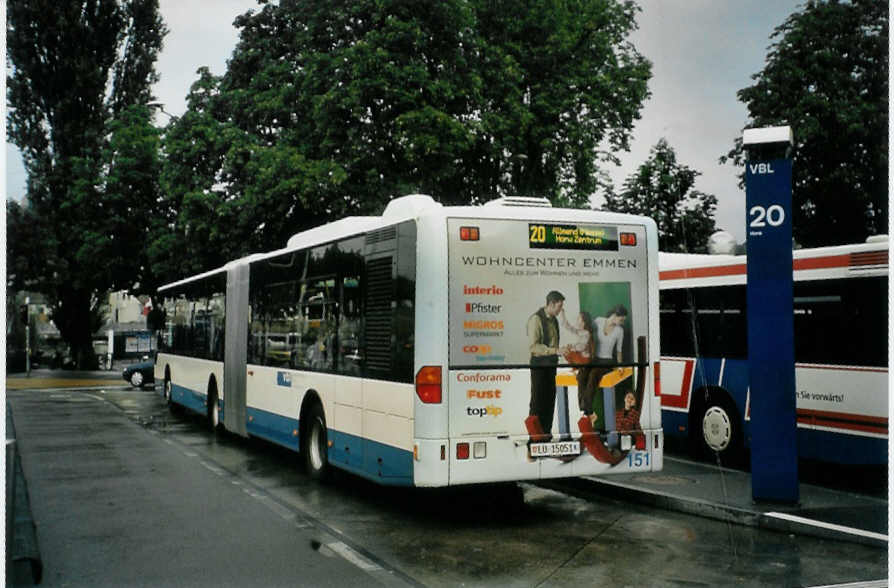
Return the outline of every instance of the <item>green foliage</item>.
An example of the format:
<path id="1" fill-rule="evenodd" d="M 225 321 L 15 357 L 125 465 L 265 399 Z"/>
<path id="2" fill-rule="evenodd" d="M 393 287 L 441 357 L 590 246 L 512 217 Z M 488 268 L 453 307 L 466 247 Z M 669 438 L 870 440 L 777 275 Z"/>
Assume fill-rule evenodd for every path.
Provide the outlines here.
<path id="1" fill-rule="evenodd" d="M 26 235 L 21 241 L 10 239 L 10 254 L 16 265 L 14 287 L 28 286 L 47 295 L 55 309 L 53 318 L 79 366 L 88 367 L 96 362 L 92 350 L 91 305 L 110 289 L 132 288 L 147 278 L 145 261 L 140 259 L 146 237 L 137 225 L 151 214 L 149 207 L 157 206 L 158 139 L 145 108 L 131 106 L 148 101 L 150 84 L 155 80 L 154 63 L 166 30 L 158 14 L 158 0 L 100 0 L 61 2 L 42 0 L 11 0 L 7 5 L 7 49 L 11 70 L 7 83 L 9 137 L 20 149 L 28 176 L 26 206 L 8 219 L 10 235 Z"/>
<path id="2" fill-rule="evenodd" d="M 654 219 L 658 228 L 660 251 L 701 253 L 706 252 L 708 239 L 716 229 L 713 217 L 717 203 L 716 197 L 692 189 L 699 173 L 677 162 L 676 153 L 664 138 L 651 149 L 649 158 L 639 167 L 638 171 L 627 178 L 620 194 L 609 193 L 606 197 L 605 208 L 612 211 L 646 215 Z"/>
<path id="3" fill-rule="evenodd" d="M 869 235 L 888 232 L 888 206 L 888 2 L 879 0 L 808 0 L 803 7 L 775 29 L 764 69 L 753 77 L 755 84 L 738 92 L 738 98 L 748 106 L 749 118 L 746 128 L 788 124 L 792 127 L 795 140 L 793 152 L 793 234 L 804 247 L 859 242 Z M 742 165 L 745 156 L 740 137 L 734 147 L 721 161 L 730 159 Z"/>
<path id="4" fill-rule="evenodd" d="M 475 3 L 480 51 L 478 62 L 483 83 L 481 128 L 476 137 L 479 151 L 474 177 L 479 181 L 472 196 L 487 200 L 494 192 L 547 197 L 562 205 L 585 206 L 590 196 L 606 181 L 598 168 L 600 162 L 618 162 L 614 152 L 629 149 L 628 137 L 644 100 L 648 97 L 647 83 L 652 67 L 625 39 L 635 27 L 634 17 L 639 8 L 632 2 L 582 0 L 566 2 L 502 0 L 482 0 Z"/>
<path id="5" fill-rule="evenodd" d="M 420 3 L 403 0 L 294 0 L 271 3 L 236 19 L 241 39 L 221 78 L 202 70 L 189 95 L 189 111 L 168 128 L 163 142 L 167 157 L 163 175 L 171 232 L 157 236 L 152 256 L 171 280 L 188 272 L 207 270 L 240 255 L 282 246 L 293 233 L 348 214 L 378 214 L 392 197 L 415 192 L 428 193 L 444 204 L 478 203 L 506 194 L 543 195 L 565 205 L 584 206 L 602 180 L 600 164 L 613 159 L 613 151 L 627 148 L 629 134 L 647 93 L 650 64 L 624 39 L 635 26 L 635 4 L 613 0 L 578 0 L 562 3 L 538 0 L 446 0 Z"/>

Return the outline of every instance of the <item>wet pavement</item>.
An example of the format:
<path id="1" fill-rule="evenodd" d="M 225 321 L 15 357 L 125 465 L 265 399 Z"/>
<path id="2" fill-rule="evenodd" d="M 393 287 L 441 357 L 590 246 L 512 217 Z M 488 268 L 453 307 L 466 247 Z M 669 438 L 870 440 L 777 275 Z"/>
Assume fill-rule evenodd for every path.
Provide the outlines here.
<path id="1" fill-rule="evenodd" d="M 755 502 L 752 497 L 751 476 L 749 472 L 666 456 L 661 473 L 635 474 L 582 478 L 569 483 L 578 491 L 596 493 L 686 513 L 754 527 L 855 542 L 887 548 L 889 515 L 887 500 L 862 494 L 800 483 L 799 504 L 778 504 Z"/>
<path id="2" fill-rule="evenodd" d="M 264 524 L 276 537 L 255 536 L 256 541 L 300 541 L 302 556 L 327 558 L 374 568 L 365 574 L 369 583 L 444 585 L 681 585 L 817 585 L 887 577 L 887 499 L 802 483 L 800 505 L 756 505 L 751 499 L 749 473 L 666 456 L 661 473 L 576 479 L 553 484 L 522 484 L 513 491 L 481 487 L 442 491 L 387 489 L 347 475 L 322 488 L 298 472 L 295 455 L 260 442 L 207 433 L 194 418 L 169 415 L 155 392 L 128 388 L 118 372 L 100 372 L 104 390 L 77 389 L 90 378 L 54 373 L 45 375 L 43 383 L 62 381 L 73 393 L 39 392 L 41 378 L 31 378 L 35 394 L 10 388 L 14 416 L 24 412 L 23 445 L 31 444 L 31 475 L 53 455 L 53 470 L 34 477 L 42 515 L 40 545 L 50 546 L 56 558 L 73 549 L 96 554 L 113 553 L 147 575 L 135 584 L 170 580 L 175 568 L 156 569 L 127 554 L 127 537 L 146 544 L 166 538 L 165 561 L 197 573 L 189 556 L 196 537 L 214 534 L 198 522 L 195 530 L 187 522 L 207 509 L 195 492 L 220 493 L 225 486 L 235 488 L 279 517 Z M 110 530 L 89 532 L 67 511 L 73 488 L 81 500 L 96 501 L 85 514 L 103 513 Z M 158 524 L 158 513 L 148 512 L 148 528 L 128 528 L 137 516 L 120 508 L 143 509 L 148 498 L 157 508 L 170 509 L 183 524 L 182 534 Z M 157 455 L 159 442 L 182 458 L 200 463 L 198 481 L 178 482 L 164 476 L 191 474 L 170 456 L 162 461 Z M 145 498 L 121 494 L 116 485 L 135 490 L 121 469 L 140 473 L 139 485 L 159 476 L 161 487 Z M 85 585 L 59 572 L 60 561 L 49 561 L 47 585 Z M 164 488 L 187 490 L 192 513 L 164 498 Z M 93 466 L 111 486 L 87 493 L 90 473 L 79 470 Z M 115 439 L 123 448 L 99 438 L 112 423 L 129 436 Z M 130 579 L 127 570 L 114 570 L 116 576 L 85 575 L 103 584 Z M 227 570 L 239 546 L 226 543 L 227 553 L 214 561 Z M 84 458 L 74 470 L 65 460 L 79 451 Z M 250 509 L 256 519 L 266 520 L 264 513 L 236 501 L 240 509 Z M 121 428 L 121 415 L 142 428 Z M 200 585 L 219 576 L 189 576 Z M 55 444 L 42 436 L 49 433 L 65 437 Z M 47 401 L 53 413 L 62 421 L 48 422 Z M 117 407 L 117 418 L 101 406 Z M 71 417 L 85 411 L 74 428 Z M 228 501 L 241 496 L 224 491 Z"/>

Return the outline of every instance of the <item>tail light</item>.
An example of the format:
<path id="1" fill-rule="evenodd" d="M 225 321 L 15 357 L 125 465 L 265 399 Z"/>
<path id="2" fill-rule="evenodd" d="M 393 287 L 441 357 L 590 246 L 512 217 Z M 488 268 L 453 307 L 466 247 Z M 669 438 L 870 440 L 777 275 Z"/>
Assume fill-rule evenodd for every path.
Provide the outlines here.
<path id="1" fill-rule="evenodd" d="M 464 442 L 456 444 L 456 456 L 458 460 L 465 460 L 469 459 L 470 455 L 470 444 Z"/>
<path id="2" fill-rule="evenodd" d="M 478 241 L 480 236 L 478 227 L 470 226 L 465 226 L 460 228 L 460 239 L 463 241 Z"/>
<path id="3" fill-rule="evenodd" d="M 440 404 L 442 401 L 442 387 L 441 366 L 423 366 L 416 375 L 415 380 L 415 384 L 416 394 L 423 403 L 430 404 Z"/>
<path id="4" fill-rule="evenodd" d="M 661 393 L 660 365 L 660 361 L 655 361 L 653 366 L 654 382 L 654 393 L 656 397 L 660 397 Z"/>

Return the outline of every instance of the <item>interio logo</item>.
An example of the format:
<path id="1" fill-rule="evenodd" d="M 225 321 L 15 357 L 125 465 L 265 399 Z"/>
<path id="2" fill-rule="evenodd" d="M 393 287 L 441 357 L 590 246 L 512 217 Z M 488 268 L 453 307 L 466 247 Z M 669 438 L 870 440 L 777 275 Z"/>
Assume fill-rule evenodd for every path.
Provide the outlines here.
<path id="1" fill-rule="evenodd" d="M 503 289 L 494 285 L 488 287 L 464 285 L 463 290 L 464 295 L 501 295 L 505 292 Z"/>

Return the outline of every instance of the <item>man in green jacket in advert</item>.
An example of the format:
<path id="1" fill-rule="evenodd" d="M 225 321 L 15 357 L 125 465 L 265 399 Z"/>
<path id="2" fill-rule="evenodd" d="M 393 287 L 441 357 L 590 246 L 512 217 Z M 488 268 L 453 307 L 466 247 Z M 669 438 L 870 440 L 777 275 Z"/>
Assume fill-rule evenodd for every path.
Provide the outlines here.
<path id="1" fill-rule="evenodd" d="M 550 439 L 555 406 L 556 388 L 556 377 L 559 352 L 559 327 L 557 317 L 564 306 L 564 297 L 559 291 L 550 291 L 546 298 L 546 305 L 530 316 L 527 322 L 527 334 L 529 343 L 531 372 L 531 395 L 529 413 L 525 423 L 532 441 L 545 441 Z"/>

